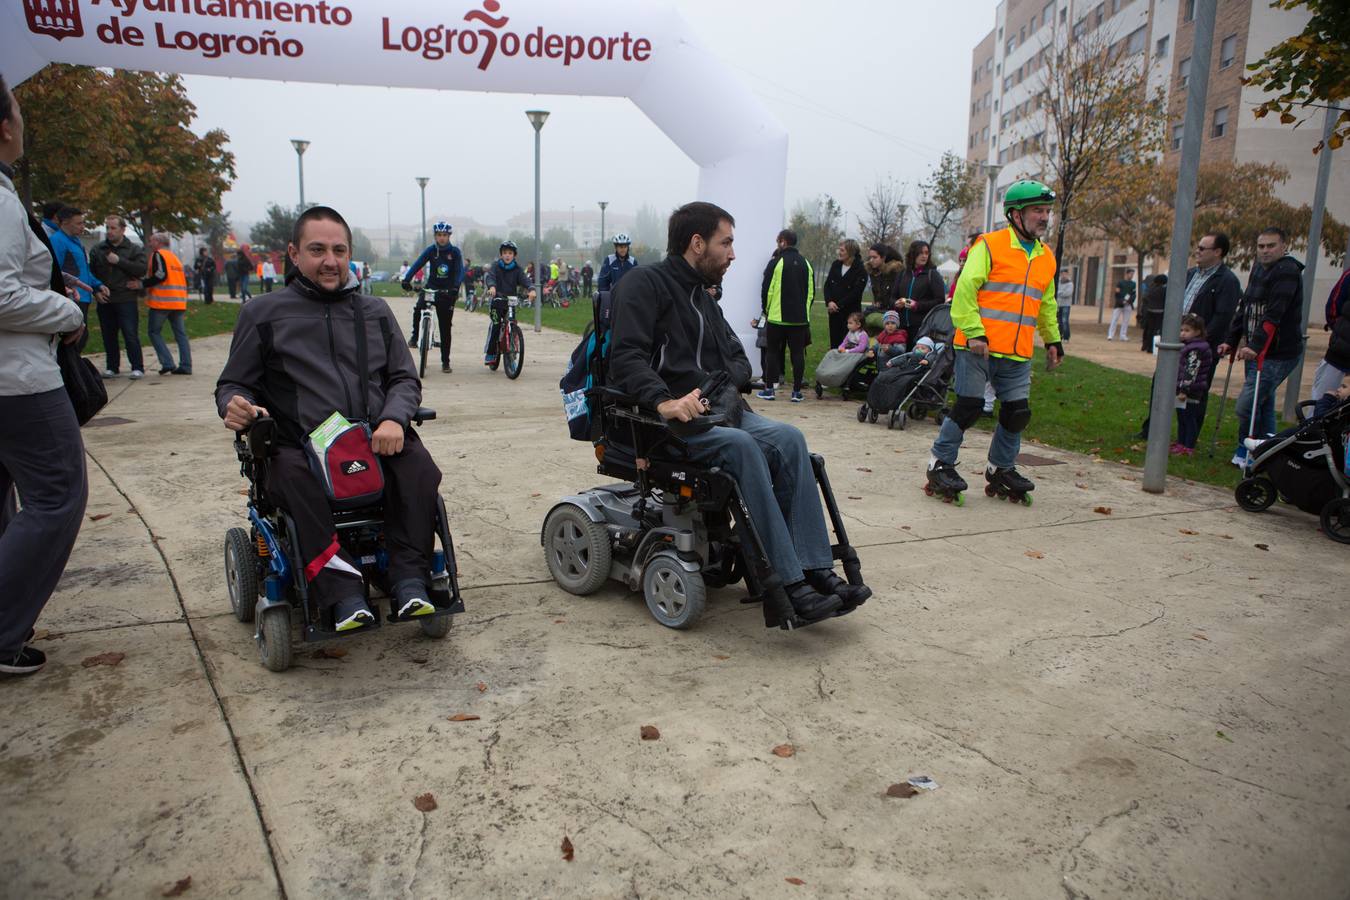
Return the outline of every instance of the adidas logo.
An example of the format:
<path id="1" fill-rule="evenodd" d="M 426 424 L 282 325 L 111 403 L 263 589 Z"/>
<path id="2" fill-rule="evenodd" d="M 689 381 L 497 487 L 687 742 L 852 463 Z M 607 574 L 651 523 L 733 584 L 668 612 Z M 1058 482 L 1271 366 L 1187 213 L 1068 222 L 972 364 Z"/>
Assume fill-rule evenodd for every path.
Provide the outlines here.
<path id="1" fill-rule="evenodd" d="M 350 476 L 355 475 L 368 470 L 368 465 L 360 460 L 353 460 L 347 462 L 342 465 L 343 474 Z"/>

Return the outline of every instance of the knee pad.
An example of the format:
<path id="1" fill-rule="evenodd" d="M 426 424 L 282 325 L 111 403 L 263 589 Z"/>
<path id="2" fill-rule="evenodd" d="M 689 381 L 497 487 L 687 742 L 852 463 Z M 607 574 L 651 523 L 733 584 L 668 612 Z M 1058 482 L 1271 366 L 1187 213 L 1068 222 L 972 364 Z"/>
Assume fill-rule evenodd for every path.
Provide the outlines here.
<path id="1" fill-rule="evenodd" d="M 949 413 L 949 417 L 964 431 L 977 421 L 983 411 L 984 404 L 982 397 L 975 397 L 959 396 Z"/>
<path id="2" fill-rule="evenodd" d="M 1023 399 L 1002 402 L 999 414 L 999 424 L 1007 431 L 1011 433 L 1019 433 L 1025 429 L 1031 418 L 1031 412 L 1028 400 Z"/>

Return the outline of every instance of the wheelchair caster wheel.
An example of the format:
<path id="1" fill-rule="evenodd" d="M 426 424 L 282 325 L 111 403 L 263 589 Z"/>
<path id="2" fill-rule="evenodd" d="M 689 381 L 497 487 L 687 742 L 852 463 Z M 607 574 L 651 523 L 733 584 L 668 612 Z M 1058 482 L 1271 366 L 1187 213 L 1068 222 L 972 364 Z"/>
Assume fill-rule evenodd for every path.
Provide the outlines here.
<path id="1" fill-rule="evenodd" d="M 608 579 L 612 560 L 612 548 L 609 535 L 604 525 L 592 521 L 583 510 L 571 503 L 557 506 L 547 517 L 543 527 L 543 542 L 547 566 L 556 583 L 565 590 L 576 595 L 589 595 L 600 589 Z"/>
<path id="2" fill-rule="evenodd" d="M 675 629 L 685 629 L 691 627 L 704 611 L 706 599 L 706 589 L 701 573 L 687 571 L 678 559 L 662 552 L 648 561 L 643 576 L 643 591 L 645 600 L 652 615 L 664 626 Z"/>
<path id="3" fill-rule="evenodd" d="M 237 620 L 246 623 L 254 621 L 256 603 L 259 596 L 258 560 L 257 549 L 246 530 L 236 527 L 226 533 L 224 560 L 227 589 L 232 610 Z"/>
<path id="4" fill-rule="evenodd" d="M 868 424 L 875 424 L 878 419 L 878 411 L 869 409 L 868 416 Z"/>
<path id="5" fill-rule="evenodd" d="M 280 606 L 265 610 L 258 626 L 258 644 L 261 661 L 266 668 L 274 672 L 282 672 L 290 667 L 292 655 L 290 619 L 290 607 Z"/>
<path id="6" fill-rule="evenodd" d="M 430 638 L 439 640 L 445 637 L 449 632 L 453 623 L 453 615 L 439 615 L 433 617 L 420 619 L 420 626 L 423 634 Z"/>

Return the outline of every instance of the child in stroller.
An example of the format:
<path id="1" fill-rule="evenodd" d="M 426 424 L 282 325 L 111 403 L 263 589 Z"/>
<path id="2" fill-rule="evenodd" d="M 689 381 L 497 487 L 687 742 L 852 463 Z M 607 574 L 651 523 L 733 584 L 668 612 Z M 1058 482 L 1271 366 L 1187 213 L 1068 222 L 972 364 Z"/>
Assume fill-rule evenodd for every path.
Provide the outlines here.
<path id="1" fill-rule="evenodd" d="M 950 317 L 950 304 L 943 304 L 931 310 L 920 327 L 920 334 L 913 352 L 893 358 L 883 365 L 868 392 L 867 401 L 860 406 L 857 416 L 860 422 L 875 422 L 881 413 L 890 413 L 888 427 L 903 430 L 910 419 L 922 419 L 931 411 L 936 412 L 938 422 L 945 414 L 947 393 L 952 375 L 954 358 L 950 343 L 953 330 Z"/>
<path id="2" fill-rule="evenodd" d="M 861 312 L 850 313 L 847 321 L 848 332 L 838 348 L 828 351 L 817 366 L 815 372 L 815 390 L 817 399 L 822 399 L 826 387 L 840 389 L 842 399 L 848 401 L 850 390 L 865 392 L 876 375 L 877 369 L 864 325 L 864 319 Z"/>

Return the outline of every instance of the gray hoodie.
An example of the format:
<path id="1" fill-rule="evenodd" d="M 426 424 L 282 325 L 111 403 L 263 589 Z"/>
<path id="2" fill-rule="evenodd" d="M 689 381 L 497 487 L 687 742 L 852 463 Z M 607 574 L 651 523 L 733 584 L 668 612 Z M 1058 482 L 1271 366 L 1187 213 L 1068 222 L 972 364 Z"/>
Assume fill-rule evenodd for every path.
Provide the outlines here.
<path id="1" fill-rule="evenodd" d="M 51 253 L 31 228 L 29 218 L 10 178 L 0 171 L 0 396 L 22 396 L 46 392 L 64 387 L 56 356 L 56 350 L 60 334 L 75 330 L 84 323 L 79 306 L 63 295 L 50 290 L 53 271 Z"/>

